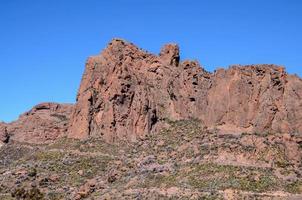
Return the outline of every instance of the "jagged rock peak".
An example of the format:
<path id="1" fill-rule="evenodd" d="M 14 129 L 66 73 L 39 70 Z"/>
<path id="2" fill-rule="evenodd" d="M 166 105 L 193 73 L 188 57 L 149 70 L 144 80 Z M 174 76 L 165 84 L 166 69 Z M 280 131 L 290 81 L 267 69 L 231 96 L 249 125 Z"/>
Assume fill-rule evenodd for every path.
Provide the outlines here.
<path id="1" fill-rule="evenodd" d="M 146 51 L 127 41 L 122 39 L 113 39 L 102 52 L 101 55 L 105 57 L 118 59 L 120 61 L 125 61 L 126 58 L 135 59 L 149 59 L 153 61 L 154 62 L 159 62 L 167 66 L 178 66 L 180 61 L 180 53 L 179 46 L 176 44 L 172 44 L 174 43 L 164 45 L 161 49 L 159 56 L 151 54 Z"/>
<path id="2" fill-rule="evenodd" d="M 162 47 L 162 48 L 159 55 L 160 55 L 160 57 L 163 62 L 163 64 L 168 65 L 177 66 L 179 65 L 180 57 L 179 46 L 176 44 L 167 44 Z"/>
<path id="3" fill-rule="evenodd" d="M 132 43 L 126 41 L 126 40 L 115 38 L 116 39 L 112 39 L 108 44 L 106 49 L 111 50 L 112 50 L 114 54 L 115 53 L 118 51 L 123 51 L 127 48 L 130 48 L 132 50 L 137 50 L 135 51 L 139 50 L 137 46 L 136 46 Z"/>
<path id="4" fill-rule="evenodd" d="M 101 55 L 105 56 L 105 55 L 109 56 L 113 56 L 119 58 L 123 56 L 137 54 L 141 55 L 144 54 L 150 54 L 148 53 L 142 49 L 138 48 L 137 46 L 132 43 L 122 39 L 116 38 L 110 41 L 107 46 L 101 53 Z"/>
<path id="5" fill-rule="evenodd" d="M 232 66 L 228 69 L 219 69 L 214 73 L 210 73 L 201 68 L 199 63 L 195 61 L 186 61 L 180 62 L 179 47 L 175 44 L 168 44 L 164 46 L 158 56 L 148 53 L 132 44 L 120 39 L 115 39 L 109 43 L 108 47 L 99 55 L 88 59 L 78 94 L 77 102 L 74 108 L 69 127 L 68 136 L 72 138 L 85 138 L 96 135 L 101 136 L 110 141 L 121 139 L 127 139 L 132 140 L 157 131 L 165 125 L 165 119 L 174 120 L 194 118 L 199 119 L 204 125 L 224 131 L 241 132 L 302 132 L 302 105 L 301 101 L 302 91 L 302 82 L 300 78 L 286 74 L 285 68 L 273 65 L 264 65 Z"/>

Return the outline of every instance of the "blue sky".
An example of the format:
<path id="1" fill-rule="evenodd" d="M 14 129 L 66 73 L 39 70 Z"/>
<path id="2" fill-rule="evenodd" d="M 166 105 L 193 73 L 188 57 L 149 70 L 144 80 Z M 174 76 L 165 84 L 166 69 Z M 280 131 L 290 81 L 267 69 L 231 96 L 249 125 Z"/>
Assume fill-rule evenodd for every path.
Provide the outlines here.
<path id="1" fill-rule="evenodd" d="M 289 73 L 295 73 L 302 76 L 302 0 L 161 0 L 112 0 L 108 1 L 96 0 L 0 0 L 0 52 L 1 74 L 0 83 L 1 87 L 0 98 L 0 121 L 11 121 L 36 104 L 42 102 L 74 102 L 84 68 L 85 61 L 88 56 L 98 54 L 112 38 L 117 37 L 126 39 L 151 52 L 158 53 L 163 43 L 175 42 L 180 45 L 182 59 L 197 59 L 207 70 L 212 71 L 218 67 L 226 67 L 232 64 L 247 64 L 272 63 L 286 66 Z"/>

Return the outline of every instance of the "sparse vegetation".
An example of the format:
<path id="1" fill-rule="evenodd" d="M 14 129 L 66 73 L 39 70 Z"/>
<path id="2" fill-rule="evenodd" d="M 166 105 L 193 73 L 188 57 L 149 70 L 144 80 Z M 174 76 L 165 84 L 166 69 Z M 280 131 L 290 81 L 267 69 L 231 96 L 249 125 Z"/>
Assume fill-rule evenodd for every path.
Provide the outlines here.
<path id="1" fill-rule="evenodd" d="M 296 181 L 287 185 L 286 186 L 286 190 L 291 193 L 301 194 L 302 192 L 302 180 L 297 180 L 299 181 Z"/>
<path id="2" fill-rule="evenodd" d="M 31 189 L 26 189 L 23 187 L 19 188 L 17 188 L 13 191 L 11 193 L 12 197 L 17 198 L 15 199 L 32 200 L 43 200 L 44 198 L 44 194 L 38 188 L 34 187 L 30 188 Z"/>
<path id="3" fill-rule="evenodd" d="M 198 120 L 182 120 L 180 121 L 169 121 L 170 126 L 164 129 L 158 134 L 150 135 L 134 143 L 127 143 L 107 144 L 99 138 L 94 138 L 84 141 L 63 138 L 52 144 L 46 145 L 28 146 L 28 144 L 13 144 L 0 150 L 7 155 L 1 154 L 1 162 L 6 164 L 0 166 L 0 171 L 2 175 L 0 191 L 2 199 L 10 199 L 10 192 L 14 198 L 49 199 L 53 200 L 69 198 L 75 199 L 78 195 L 96 199 L 101 196 L 115 197 L 115 199 L 136 198 L 138 194 L 143 198 L 154 197 L 162 199 L 190 199 L 192 195 L 196 199 L 223 199 L 223 190 L 234 190 L 239 199 L 244 197 L 244 191 L 256 196 L 264 192 L 270 192 L 281 191 L 296 194 L 301 194 L 301 181 L 297 180 L 283 179 L 277 176 L 275 172 L 279 168 L 284 176 L 294 174 L 298 166 L 288 158 L 283 144 L 270 141 L 258 148 L 256 144 L 244 144 L 240 141 L 253 135 L 247 134 L 242 134 L 238 136 L 226 135 L 222 136 L 217 133 L 205 129 Z M 218 160 L 219 156 L 224 155 L 243 155 L 256 162 L 261 163 L 269 158 L 276 164 L 272 167 L 258 167 L 248 163 L 238 161 L 234 164 L 228 161 L 228 157 Z M 267 136 L 252 136 L 261 139 Z M 168 190 L 173 190 L 173 195 L 169 194 Z"/>

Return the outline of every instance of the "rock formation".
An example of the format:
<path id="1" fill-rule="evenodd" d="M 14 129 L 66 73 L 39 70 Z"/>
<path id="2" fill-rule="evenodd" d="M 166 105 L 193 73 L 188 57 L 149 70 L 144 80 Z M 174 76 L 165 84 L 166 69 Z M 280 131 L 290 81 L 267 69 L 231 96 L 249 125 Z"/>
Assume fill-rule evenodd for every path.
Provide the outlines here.
<path id="1" fill-rule="evenodd" d="M 0 123 L 0 140 L 2 144 L 10 140 L 26 142 L 48 142 L 65 135 L 71 138 L 83 139 L 92 136 L 100 136 L 111 142 L 122 139 L 134 141 L 138 138 L 157 131 L 166 125 L 168 120 L 193 119 L 198 119 L 206 126 L 224 133 L 230 132 L 265 133 L 302 133 L 302 80 L 294 75 L 288 75 L 283 67 L 272 65 L 231 66 L 227 69 L 219 69 L 212 73 L 206 71 L 195 61 L 180 61 L 179 48 L 176 44 L 165 45 L 158 56 L 149 53 L 121 39 L 113 39 L 101 54 L 88 59 L 77 97 L 77 101 L 75 105 L 48 103 L 38 105 L 28 112 L 24 114 L 16 121 L 9 124 Z"/>
<path id="2" fill-rule="evenodd" d="M 20 118 L 16 121 L 8 124 L 0 123 L 0 141 L 4 142 L 8 142 L 8 140 L 31 143 L 45 143 L 50 142 L 65 134 L 67 130 L 70 116 L 73 106 L 69 104 L 43 103 L 36 106 L 29 111 L 20 116 Z"/>
<path id="3" fill-rule="evenodd" d="M 67 135 L 72 138 L 86 138 L 90 136 L 101 135 L 108 141 L 114 141 L 120 139 L 134 140 L 145 135 L 153 132 L 164 126 L 166 121 L 193 118 L 198 119 L 208 127 L 217 129 L 223 132 L 260 132 L 302 133 L 302 81 L 299 77 L 287 74 L 283 67 L 271 65 L 232 66 L 228 69 L 219 69 L 212 73 L 207 72 L 195 61 L 184 61 L 180 62 L 179 47 L 174 44 L 165 45 L 158 56 L 146 52 L 123 40 L 113 39 L 101 54 L 88 59 L 77 97 L 77 101 L 71 116 L 70 125 Z"/>
<path id="4" fill-rule="evenodd" d="M 6 144 L 9 140 L 9 137 L 7 131 L 6 124 L 1 122 L 0 123 L 0 148 L 5 142 Z"/>

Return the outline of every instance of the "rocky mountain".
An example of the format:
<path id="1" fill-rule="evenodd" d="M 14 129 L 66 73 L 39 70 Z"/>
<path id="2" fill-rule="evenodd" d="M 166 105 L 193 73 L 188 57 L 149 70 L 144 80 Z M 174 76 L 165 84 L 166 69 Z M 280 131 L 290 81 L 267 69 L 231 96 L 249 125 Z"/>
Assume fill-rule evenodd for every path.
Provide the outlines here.
<path id="1" fill-rule="evenodd" d="M 113 39 L 99 55 L 88 58 L 75 104 L 42 103 L 23 114 L 16 121 L 9 123 L 0 123 L 0 199 L 8 200 L 17 199 L 33 200 L 44 199 L 54 200 L 63 199 L 77 200 L 84 199 L 262 199 L 294 200 L 302 199 L 302 79 L 295 75 L 288 75 L 284 68 L 276 65 L 265 65 L 231 66 L 227 69 L 218 69 L 212 73 L 205 70 L 197 61 L 181 60 L 179 48 L 176 44 L 165 45 L 158 55 L 151 54 L 122 39 Z"/>
<path id="2" fill-rule="evenodd" d="M 78 95 L 76 104 L 72 114 L 68 136 L 72 138 L 85 138 L 95 135 L 101 135 L 109 141 L 114 141 L 118 139 L 128 139 L 132 140 L 157 131 L 166 124 L 166 120 L 199 119 L 207 127 L 219 129 L 224 132 L 253 132 L 262 133 L 266 132 L 287 133 L 302 132 L 302 81 L 299 77 L 287 74 L 282 66 L 266 65 L 232 66 L 228 69 L 218 69 L 213 74 L 206 71 L 195 61 L 180 61 L 179 48 L 176 44 L 165 45 L 161 50 L 159 56 L 148 53 L 125 41 L 117 39 L 112 41 L 101 54 L 88 59 Z"/>
<path id="3" fill-rule="evenodd" d="M 165 45 L 158 56 L 149 53 L 121 39 L 113 39 L 100 55 L 90 57 L 87 62 L 75 105 L 43 104 L 37 106 L 11 124 L 1 125 L 1 135 L 10 135 L 13 139 L 31 142 L 43 142 L 55 139 L 59 136 L 68 135 L 69 138 L 78 138 L 83 139 L 92 136 L 101 136 L 110 142 L 118 140 L 125 140 L 133 141 L 150 133 L 154 133 L 167 125 L 167 120 L 198 119 L 206 126 L 211 129 L 217 129 L 222 132 L 237 132 L 260 133 L 270 132 L 281 133 L 302 133 L 302 80 L 297 76 L 287 74 L 283 67 L 272 65 L 231 66 L 227 69 L 218 69 L 213 73 L 208 72 L 196 61 L 180 61 L 179 48 L 176 44 Z"/>

